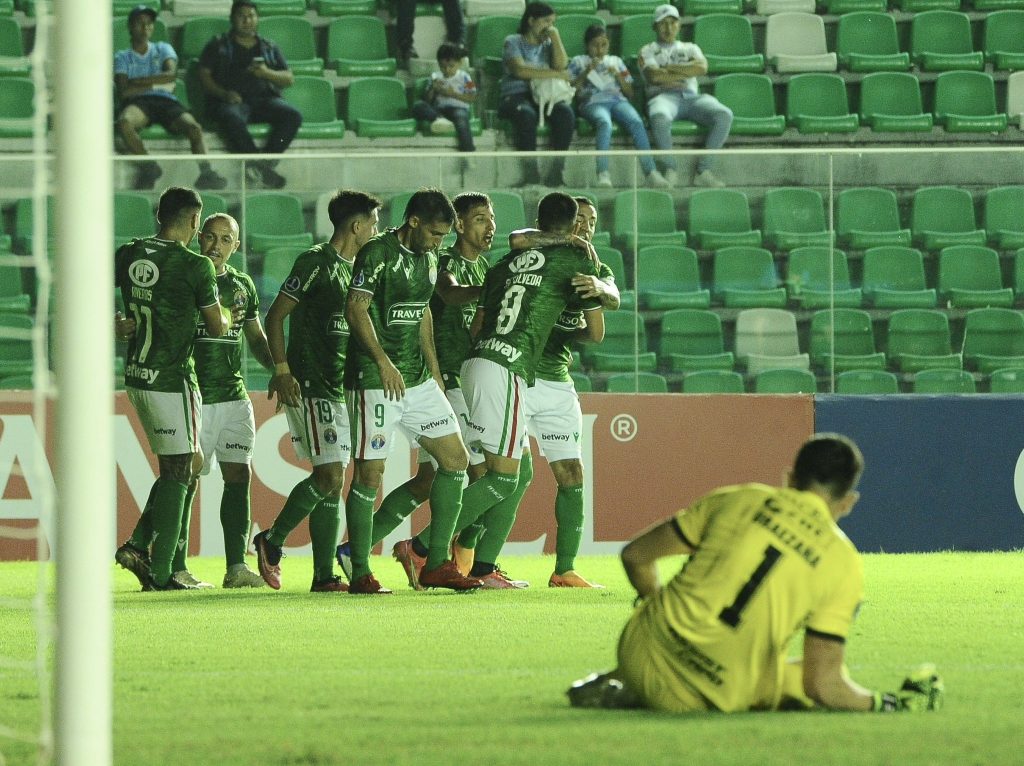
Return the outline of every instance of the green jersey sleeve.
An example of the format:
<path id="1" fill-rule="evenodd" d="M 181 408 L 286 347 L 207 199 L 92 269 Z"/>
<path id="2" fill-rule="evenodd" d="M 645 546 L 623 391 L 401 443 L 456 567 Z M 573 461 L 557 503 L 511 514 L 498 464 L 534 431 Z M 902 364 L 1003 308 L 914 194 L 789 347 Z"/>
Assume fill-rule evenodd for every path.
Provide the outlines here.
<path id="1" fill-rule="evenodd" d="M 197 327 L 193 356 L 200 389 L 204 403 L 209 404 L 239 400 L 247 398 L 242 371 L 242 347 L 244 328 L 242 323 L 232 326 L 221 338 L 212 338 L 207 333 L 204 324 L 200 321 Z M 239 307 L 245 307 L 244 323 L 258 317 L 258 298 L 252 278 L 228 265 L 223 275 L 217 276 L 217 284 L 225 307 L 233 310 Z"/>
<path id="2" fill-rule="evenodd" d="M 433 318 L 434 341 L 442 378 L 447 388 L 460 388 L 459 372 L 462 364 L 468 356 L 472 348 L 472 339 L 469 332 L 477 307 L 477 300 L 458 305 L 448 305 L 436 291 L 430 305 Z M 442 253 L 438 268 L 439 280 L 448 272 L 459 286 L 482 286 L 489 264 L 482 254 L 471 261 L 456 253 Z"/>
<path id="3" fill-rule="evenodd" d="M 572 380 L 568 370 L 573 361 L 572 342 L 576 331 L 587 326 L 583 310 L 567 307 L 559 316 L 544 347 L 536 368 L 536 378 L 558 382 L 568 382 Z M 597 277 L 608 284 L 614 284 L 614 275 L 610 267 L 602 262 Z"/>

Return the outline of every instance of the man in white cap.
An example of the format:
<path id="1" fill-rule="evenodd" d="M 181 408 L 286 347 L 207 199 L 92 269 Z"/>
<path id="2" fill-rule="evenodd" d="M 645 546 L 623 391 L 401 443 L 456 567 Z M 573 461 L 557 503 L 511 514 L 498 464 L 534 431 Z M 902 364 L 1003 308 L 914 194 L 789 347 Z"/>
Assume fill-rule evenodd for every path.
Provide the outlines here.
<path id="1" fill-rule="evenodd" d="M 681 42 L 677 38 L 680 26 L 679 11 L 672 4 L 661 4 L 654 10 L 653 21 L 656 40 L 642 47 L 639 53 L 639 65 L 644 77 L 648 99 L 647 110 L 652 129 L 653 143 L 658 150 L 672 149 L 671 123 L 675 120 L 690 120 L 708 129 L 704 148 L 717 149 L 724 145 L 732 123 L 732 111 L 710 95 L 699 93 L 696 77 L 707 74 L 707 61 L 697 44 Z M 725 185 L 709 171 L 713 161 L 711 156 L 703 156 L 698 160 L 693 180 L 694 186 L 721 187 Z M 674 158 L 660 158 L 666 179 L 674 185 L 677 179 L 676 162 Z"/>

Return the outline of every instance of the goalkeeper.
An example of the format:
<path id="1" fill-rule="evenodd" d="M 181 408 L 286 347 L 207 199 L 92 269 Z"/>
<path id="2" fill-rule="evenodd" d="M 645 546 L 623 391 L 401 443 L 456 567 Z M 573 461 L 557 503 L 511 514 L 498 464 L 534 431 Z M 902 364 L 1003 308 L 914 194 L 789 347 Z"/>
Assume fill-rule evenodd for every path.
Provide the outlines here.
<path id="1" fill-rule="evenodd" d="M 854 489 L 863 469 L 863 457 L 854 443 L 838 434 L 815 435 L 800 448 L 785 488 L 751 484 L 720 488 L 631 541 L 621 553 L 626 573 L 639 595 L 639 605 L 623 631 L 618 644 L 618 669 L 578 681 L 567 691 L 571 704 L 581 707 L 645 707 L 667 712 L 771 710 L 818 707 L 852 711 L 932 710 L 940 705 L 943 687 L 932 666 L 922 666 L 894 693 L 869 691 L 849 678 L 844 663 L 845 642 L 862 597 L 862 566 L 857 550 L 835 523 L 849 513 L 860 495 Z M 684 568 L 664 587 L 660 587 L 655 563 L 666 556 L 690 554 Z M 803 660 L 787 661 L 785 653 L 792 637 L 804 627 Z"/>

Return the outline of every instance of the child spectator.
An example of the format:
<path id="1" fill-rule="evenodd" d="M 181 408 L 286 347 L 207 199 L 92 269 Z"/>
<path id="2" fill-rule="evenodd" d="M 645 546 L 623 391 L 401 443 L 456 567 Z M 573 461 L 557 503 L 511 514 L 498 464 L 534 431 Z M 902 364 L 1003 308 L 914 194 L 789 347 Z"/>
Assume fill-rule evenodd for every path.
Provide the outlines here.
<path id="1" fill-rule="evenodd" d="M 417 120 L 431 122 L 431 133 L 442 133 L 453 125 L 457 135 L 459 151 L 472 153 L 475 149 L 470 124 L 470 106 L 476 99 L 476 86 L 469 73 L 459 67 L 466 53 L 454 43 L 445 42 L 437 50 L 438 71 L 433 72 L 423 99 L 414 104 L 412 111 Z"/>

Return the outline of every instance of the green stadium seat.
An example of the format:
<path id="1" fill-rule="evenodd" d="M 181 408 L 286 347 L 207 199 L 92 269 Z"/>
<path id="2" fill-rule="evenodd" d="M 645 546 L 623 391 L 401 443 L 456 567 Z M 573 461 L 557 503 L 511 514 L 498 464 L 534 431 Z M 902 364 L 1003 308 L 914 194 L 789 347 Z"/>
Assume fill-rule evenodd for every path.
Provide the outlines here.
<path id="1" fill-rule="evenodd" d="M 416 132 L 416 121 L 411 117 L 403 81 L 397 78 L 381 77 L 368 77 L 353 80 L 350 84 L 348 92 L 348 124 L 354 127 L 357 135 L 361 137 L 413 137 Z"/>
<path id="2" fill-rule="evenodd" d="M 967 70 L 982 70 L 984 65 L 984 53 L 973 50 L 973 40 L 968 15 L 954 10 L 929 10 L 921 12 L 916 12 L 911 21 L 911 59 L 922 69 L 932 71 Z"/>
<path id="3" fill-rule="evenodd" d="M 884 6 L 876 12 L 855 12 L 842 14 L 838 20 L 836 45 L 839 66 L 853 72 L 906 71 L 910 69 L 910 53 L 900 51 L 896 25 L 893 17 L 884 12 Z"/>
<path id="4" fill-rule="evenodd" d="M 743 14 L 743 0 L 682 0 L 681 8 L 683 15 L 700 17 L 704 15 L 715 14 Z"/>
<path id="5" fill-rule="evenodd" d="M 32 346 L 32 334 L 34 323 L 33 318 L 24 313 L 2 313 L 0 317 L 0 378 L 18 375 L 32 375 L 34 362 Z"/>
<path id="6" fill-rule="evenodd" d="M 768 76 L 762 74 L 738 73 L 721 75 L 714 81 L 714 92 L 717 99 L 732 110 L 734 115 L 731 133 L 737 135 L 766 135 L 781 136 L 786 130 L 786 117 L 777 113 L 772 82 Z"/>
<path id="7" fill-rule="evenodd" d="M 278 45 L 286 59 L 291 70 L 296 75 L 304 75 L 323 76 L 324 60 L 317 55 L 316 44 L 312 24 L 306 19 L 293 16 L 274 16 L 260 21 L 260 34 Z"/>
<path id="8" fill-rule="evenodd" d="M 621 57 L 627 65 L 631 66 L 635 65 L 639 52 L 643 46 L 655 39 L 651 21 L 652 17 L 651 12 L 628 16 L 620 21 L 620 45 Z"/>
<path id="9" fill-rule="evenodd" d="M 178 52 L 179 56 L 179 68 L 183 69 L 188 62 L 198 59 L 204 48 L 211 39 L 229 30 L 230 22 L 227 17 L 203 16 L 198 16 L 186 19 L 181 28 L 181 48 Z"/>
<path id="10" fill-rule="evenodd" d="M 5 390 L 9 390 L 30 391 L 34 390 L 34 379 L 32 374 L 26 374 L 22 375 L 13 375 L 0 378 L 0 389 Z"/>
<path id="11" fill-rule="evenodd" d="M 285 90 L 283 94 L 285 99 L 299 110 L 303 119 L 297 135 L 303 139 L 327 139 L 342 140 L 347 125 L 337 117 L 335 92 L 331 83 L 320 77 L 296 75 L 292 86 Z M 281 17 L 277 20 L 295 21 L 292 17 Z"/>
<path id="12" fill-rule="evenodd" d="M 793 249 L 789 254 L 787 265 L 786 287 L 790 298 L 804 309 L 817 309 L 831 307 L 858 308 L 862 302 L 862 290 L 851 286 L 847 256 L 844 251 L 822 246 L 806 246 Z"/>
<path id="13" fill-rule="evenodd" d="M 520 19 L 514 16 L 486 16 L 479 19 L 475 27 L 475 35 L 472 48 L 471 59 L 474 65 L 483 69 L 485 74 L 495 77 L 500 77 L 503 71 L 503 60 L 504 41 L 507 36 L 516 33 Z"/>
<path id="14" fill-rule="evenodd" d="M 244 246 L 248 252 L 264 253 L 273 248 L 282 247 L 293 248 L 297 253 L 313 245 L 313 236 L 306 230 L 301 202 L 298 197 L 285 193 L 268 192 L 249 195 L 245 200 L 242 224 L 244 230 L 243 239 Z"/>
<path id="15" fill-rule="evenodd" d="M 613 17 L 625 17 L 640 14 L 651 14 L 658 3 L 649 0 L 600 0 L 599 7 L 607 9 Z"/>
<path id="16" fill-rule="evenodd" d="M 659 353 L 662 364 L 673 372 L 684 372 L 713 369 L 732 370 L 736 361 L 733 352 L 725 350 L 721 318 L 716 312 L 699 309 L 675 309 L 667 312 L 662 316 Z"/>
<path id="17" fill-rule="evenodd" d="M 19 77 L 26 77 L 30 75 L 31 69 L 31 63 L 25 52 L 22 37 L 21 25 L 13 18 L 0 17 L 0 77 L 14 76 Z"/>
<path id="18" fill-rule="evenodd" d="M 809 354 L 800 352 L 795 315 L 789 311 L 773 308 L 742 309 L 737 315 L 735 334 L 735 354 L 738 361 L 752 376 L 766 369 L 792 368 L 806 370 L 810 368 Z"/>
<path id="19" fill-rule="evenodd" d="M 970 132 L 979 133 L 999 133 L 1006 130 L 1008 123 L 1008 114 L 997 112 L 994 82 L 990 74 L 982 72 L 955 71 L 939 73 L 935 85 L 935 121 L 944 127 L 947 132 L 956 133 Z"/>
<path id="20" fill-rule="evenodd" d="M 990 393 L 1008 393 L 1017 394 L 1024 393 L 1024 368 L 1018 367 L 1004 368 L 992 371 L 989 379 L 990 389 Z"/>
<path id="21" fill-rule="evenodd" d="M 839 373 L 836 377 L 835 393 L 839 394 L 858 395 L 869 395 L 894 394 L 899 392 L 899 384 L 896 375 L 890 372 L 882 370 L 850 370 Z"/>
<path id="22" fill-rule="evenodd" d="M 786 91 L 787 99 L 787 122 L 803 134 L 816 133 L 843 133 L 856 132 L 859 126 L 859 118 L 850 109 L 844 80 L 837 75 L 820 73 L 796 74 L 789 80 Z"/>
<path id="23" fill-rule="evenodd" d="M 15 312 L 29 312 L 31 299 L 25 288 L 25 282 L 22 268 L 11 262 L 10 264 L 0 264 L 0 312 L 10 313 Z"/>
<path id="24" fill-rule="evenodd" d="M 637 289 L 641 308 L 658 311 L 685 308 L 707 308 L 710 304 L 710 291 L 701 288 L 697 254 L 692 249 L 669 245 L 652 245 L 641 248 L 637 253 L 636 266 Z"/>
<path id="25" fill-rule="evenodd" d="M 294 247 L 274 247 L 269 249 L 264 253 L 260 276 L 254 278 L 263 308 L 267 309 L 277 295 L 292 270 L 296 258 L 302 250 Z"/>
<path id="26" fill-rule="evenodd" d="M 383 21 L 375 16 L 348 16 L 333 20 L 328 27 L 327 36 L 327 66 L 336 70 L 338 76 L 357 77 L 385 75 L 389 76 L 395 74 L 397 67 L 396 59 L 388 55 L 386 33 Z"/>
<path id="27" fill-rule="evenodd" d="M 275 16 L 299 16 L 304 15 L 307 9 L 306 4 L 306 0 L 256 0 L 256 3 L 259 15 L 263 18 Z"/>
<path id="28" fill-rule="evenodd" d="M 960 9 L 961 5 L 961 0 L 897 0 L 894 4 L 896 8 L 906 13 L 916 13 L 937 10 L 956 11 Z"/>
<path id="29" fill-rule="evenodd" d="M 864 12 L 884 12 L 887 8 L 886 0 L 824 0 L 823 4 L 827 13 L 835 15 L 849 15 L 853 13 Z"/>
<path id="30" fill-rule="evenodd" d="M 948 186 L 923 187 L 916 190 L 912 198 L 911 227 L 914 242 L 928 250 L 937 250 L 955 244 L 972 244 L 983 245 L 986 241 L 986 231 L 977 228 L 973 202 L 970 193 L 964 189 Z"/>
<path id="31" fill-rule="evenodd" d="M 743 245 L 760 246 L 762 241 L 761 232 L 752 228 L 749 201 L 744 193 L 728 189 L 701 189 L 693 192 L 689 202 L 689 223 L 690 231 L 701 249 L 712 250 L 731 245 Z"/>
<path id="32" fill-rule="evenodd" d="M 598 7 L 597 0 L 555 0 L 550 4 L 559 17 L 559 25 L 561 25 L 561 20 L 567 15 L 583 15 L 596 13 Z"/>
<path id="33" fill-rule="evenodd" d="M 926 287 L 922 254 L 918 249 L 900 246 L 881 246 L 867 249 L 864 254 L 862 288 L 866 302 L 877 308 L 934 308 L 937 300 L 936 291 Z"/>
<path id="34" fill-rule="evenodd" d="M 920 394 L 965 394 L 976 393 L 976 384 L 972 374 L 964 370 L 944 369 L 927 369 L 917 373 L 914 377 L 912 392 Z"/>
<path id="35" fill-rule="evenodd" d="M 923 111 L 922 97 L 917 77 L 911 74 L 896 72 L 876 72 L 866 76 L 861 83 L 860 104 L 860 118 L 862 123 L 879 132 L 930 132 L 933 126 L 933 116 Z"/>
<path id="36" fill-rule="evenodd" d="M 493 190 L 486 193 L 490 198 L 495 217 L 496 232 L 493 240 L 499 249 L 507 246 L 508 235 L 513 231 L 528 227 L 523 198 L 518 192 L 506 190 Z"/>
<path id="37" fill-rule="evenodd" d="M 940 297 L 953 308 L 1012 307 L 1014 302 L 1014 291 L 1008 287 L 1003 287 L 998 253 L 991 248 L 974 245 L 955 245 L 943 248 L 939 256 L 938 289 Z"/>
<path id="38" fill-rule="evenodd" d="M 593 391 L 593 387 L 592 382 L 589 377 L 585 373 L 574 371 L 570 371 L 570 375 L 577 393 L 585 393 Z"/>
<path id="39" fill-rule="evenodd" d="M 1015 253 L 1013 260 L 1013 272 L 1012 283 L 1015 294 L 1024 296 L 1024 247 Z"/>
<path id="40" fill-rule="evenodd" d="M 627 281 L 624 259 L 620 250 L 609 246 L 603 246 L 594 244 L 600 262 L 609 266 L 613 272 L 616 285 L 620 293 L 620 309 L 636 309 L 636 300 L 635 283 L 631 279 Z"/>
<path id="41" fill-rule="evenodd" d="M 315 0 L 313 5 L 319 17 L 331 17 L 360 15 L 367 16 L 375 14 L 377 9 L 376 0 Z"/>
<path id="42" fill-rule="evenodd" d="M 885 354 L 876 350 L 871 318 L 867 312 L 859 309 L 838 308 L 819 311 L 812 315 L 810 333 L 810 357 L 812 363 L 830 373 L 858 369 L 885 369 Z"/>
<path id="43" fill-rule="evenodd" d="M 1019 126 L 1024 125 L 1024 72 L 1013 72 L 1007 77 L 1006 84 L 1006 106 L 1009 119 L 1014 125 Z"/>
<path id="44" fill-rule="evenodd" d="M 655 370 L 657 363 L 656 353 L 648 350 L 645 326 L 642 318 L 635 311 L 621 310 L 614 312 L 606 312 L 604 316 L 605 328 L 605 337 L 601 344 L 586 344 L 583 348 L 582 355 L 583 361 L 595 371 L 606 372 L 631 371 L 651 372 Z"/>
<path id="45" fill-rule="evenodd" d="M 981 308 L 968 311 L 965 319 L 963 349 L 964 366 L 989 375 L 993 370 L 1007 367 L 1024 366 L 1024 317 L 1020 312 L 1004 308 Z"/>
<path id="46" fill-rule="evenodd" d="M 767 61 L 780 73 L 834 71 L 838 68 L 836 54 L 827 50 L 824 20 L 814 13 L 784 12 L 771 15 L 767 18 L 765 37 L 765 53 Z"/>
<path id="47" fill-rule="evenodd" d="M 687 233 L 676 229 L 676 216 L 673 197 L 667 191 L 644 189 L 621 191 L 615 195 L 613 210 L 613 238 L 627 250 L 631 250 L 654 244 L 672 244 L 683 246 L 687 245 Z"/>
<path id="48" fill-rule="evenodd" d="M 986 190 L 983 206 L 983 224 L 988 236 L 988 240 L 995 248 L 1003 250 L 1015 250 L 1024 246 L 1024 186 L 1004 186 Z"/>
<path id="49" fill-rule="evenodd" d="M 765 242 L 776 248 L 786 250 L 807 245 L 828 245 L 834 242 L 834 233 L 827 230 L 823 198 L 817 190 L 804 188 L 772 188 L 764 194 L 763 225 Z"/>
<path id="50" fill-rule="evenodd" d="M 743 377 L 740 373 L 729 370 L 701 370 L 689 373 L 683 379 L 682 392 L 690 394 L 739 394 L 744 393 Z"/>
<path id="51" fill-rule="evenodd" d="M 112 50 L 115 52 L 129 48 L 131 44 L 130 33 L 127 24 L 127 17 L 118 16 L 112 19 Z M 157 18 L 154 23 L 154 29 L 150 41 L 155 42 L 170 42 L 167 29 L 163 19 Z M 5 52 L 5 46 L 4 22 L 9 20 L 0 19 L 0 63 L 7 56 L 15 54 Z M 21 41 L 19 29 L 18 44 L 20 45 Z"/>
<path id="52" fill-rule="evenodd" d="M 772 307 L 783 308 L 787 300 L 786 290 L 781 286 L 771 252 L 763 248 L 748 246 L 731 246 L 717 250 L 713 257 L 713 298 L 728 308 Z"/>
<path id="53" fill-rule="evenodd" d="M 153 236 L 157 229 L 153 203 L 146 195 L 128 192 L 115 192 L 114 199 L 114 235 L 115 247 L 119 247 L 133 239 Z"/>
<path id="54" fill-rule="evenodd" d="M 903 309 L 891 313 L 888 320 L 886 350 L 890 366 L 904 373 L 918 372 L 925 369 L 942 368 L 962 369 L 963 365 L 962 355 L 953 351 L 948 317 L 945 313 L 932 309 Z"/>
<path id="55" fill-rule="evenodd" d="M 817 393 L 817 382 L 814 374 L 807 370 L 783 368 L 784 369 L 767 369 L 756 374 L 754 382 L 754 392 L 762 394 L 790 394 Z"/>
<path id="56" fill-rule="evenodd" d="M 983 51 L 986 62 L 992 65 L 995 70 L 1024 70 L 1024 10 L 999 10 L 988 13 L 984 19 L 983 32 Z M 1024 8 L 1024 3 L 1018 3 L 1017 8 Z M 975 0 L 975 8 L 980 0 Z"/>
<path id="57" fill-rule="evenodd" d="M 709 74 L 739 73 L 737 72 L 763 73 L 765 65 L 763 54 L 755 52 L 751 23 L 746 16 L 738 15 L 739 11 L 731 11 L 724 13 L 711 12 L 706 15 L 701 15 L 695 20 L 693 30 L 693 40 L 701 49 L 708 63 Z M 740 7 L 740 3 L 736 1 L 736 6 Z"/>
<path id="58" fill-rule="evenodd" d="M 609 376 L 606 382 L 606 392 L 625 393 L 668 393 L 668 384 L 666 378 L 658 373 L 648 372 L 641 372 L 637 373 L 619 373 Z"/>
<path id="59" fill-rule="evenodd" d="M 22 254 L 31 254 L 33 247 L 34 203 L 32 198 L 28 197 L 17 200 L 15 204 L 14 226 L 12 244 L 15 251 Z M 48 244 L 52 244 L 56 237 L 55 197 L 48 195 L 46 221 L 48 233 Z"/>
<path id="60" fill-rule="evenodd" d="M 901 228 L 896 194 L 890 190 L 874 187 L 844 189 L 836 197 L 836 229 L 839 242 L 846 246 L 857 249 L 886 245 L 909 245 L 911 241 L 911 230 Z"/>
<path id="61" fill-rule="evenodd" d="M 606 23 L 604 19 L 594 14 L 596 7 L 594 0 L 581 0 L 585 3 L 593 4 L 593 8 L 589 10 L 566 12 L 558 12 L 557 25 L 564 47 L 569 58 L 586 53 L 584 38 L 584 33 L 589 26 L 597 24 L 604 27 Z M 580 0 L 566 0 L 570 2 L 580 2 Z"/>
<path id="62" fill-rule="evenodd" d="M 0 138 L 29 138 L 33 136 L 35 87 L 32 80 L 24 77 L 1 77 L 0 82 Z"/>

